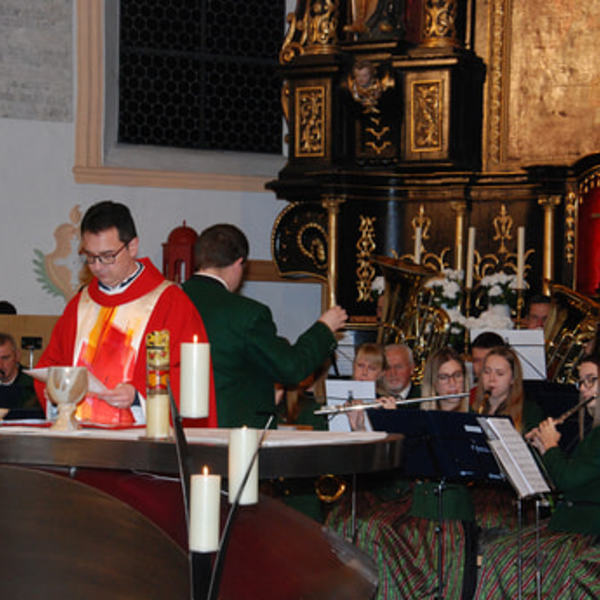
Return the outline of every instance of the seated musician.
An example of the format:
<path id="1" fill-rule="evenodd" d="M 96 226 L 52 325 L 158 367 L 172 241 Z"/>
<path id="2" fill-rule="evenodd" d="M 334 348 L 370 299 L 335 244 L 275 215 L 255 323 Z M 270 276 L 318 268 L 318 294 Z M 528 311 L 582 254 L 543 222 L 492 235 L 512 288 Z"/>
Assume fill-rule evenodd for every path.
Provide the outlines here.
<path id="1" fill-rule="evenodd" d="M 491 349 L 505 344 L 503 338 L 495 332 L 487 331 L 479 334 L 471 343 L 471 359 L 473 380 L 475 385 L 479 380 L 484 360 Z M 469 400 L 471 406 L 475 403 L 477 385 L 470 389 L 470 396 Z"/>
<path id="2" fill-rule="evenodd" d="M 527 312 L 523 322 L 524 329 L 543 329 L 552 309 L 551 297 L 539 294 L 535 294 L 529 299 Z"/>
<path id="3" fill-rule="evenodd" d="M 543 419 L 543 413 L 536 403 L 524 397 L 522 370 L 520 362 L 515 352 L 508 346 L 500 346 L 490 350 L 485 358 L 477 389 L 476 398 L 473 411 L 483 415 L 507 416 L 511 418 L 516 429 L 524 433 Z M 483 548 L 492 540 L 515 528 L 517 524 L 517 515 L 514 503 L 514 491 L 507 485 L 490 485 L 478 484 L 471 491 L 475 507 L 476 520 L 480 529 L 479 543 Z"/>
<path id="4" fill-rule="evenodd" d="M 548 474 L 560 495 L 554 511 L 549 520 L 542 523 L 540 535 L 542 598 L 600 598 L 600 466 L 600 403 L 596 399 L 599 393 L 600 359 L 588 356 L 581 361 L 579 368 L 579 387 L 581 400 L 593 398 L 587 405 L 587 409 L 594 417 L 592 429 L 569 457 L 559 447 L 560 433 L 554 420 L 550 418 L 543 421 L 526 435 L 540 453 Z M 484 556 L 477 591 L 477 598 L 515 598 L 518 593 L 515 567 L 517 555 L 517 532 L 490 545 Z M 522 533 L 523 585 L 523 597 L 534 597 L 536 590 L 536 527 L 528 527 Z"/>
<path id="5" fill-rule="evenodd" d="M 437 501 L 434 495 L 435 483 L 421 482 L 414 484 L 389 473 L 388 491 L 395 487 L 395 494 L 382 495 L 378 487 L 370 498 L 360 494 L 357 521 L 357 545 L 370 554 L 378 564 L 380 584 L 378 598 L 435 597 L 437 584 L 436 553 Z M 460 598 L 464 584 L 472 594 L 474 575 L 474 552 L 468 551 L 472 546 L 473 509 L 468 492 L 463 486 L 450 485 L 444 497 L 444 598 Z M 433 354 L 427 362 L 421 391 L 425 397 L 466 392 L 465 366 L 461 357 L 451 348 L 444 348 Z M 352 521 L 348 507 L 343 506 L 329 514 L 328 525 L 346 537 L 352 537 Z M 462 398 L 449 398 L 433 405 L 430 401 L 422 403 L 421 408 L 454 411 L 464 411 L 468 409 L 466 400 Z M 467 571 L 471 576 L 463 577 Z"/>
<path id="6" fill-rule="evenodd" d="M 0 418 L 11 418 L 11 413 L 19 418 L 43 418 L 44 414 L 35 394 L 33 379 L 23 372 L 23 368 L 19 361 L 20 353 L 13 337 L 6 333 L 0 333 Z"/>
<path id="7" fill-rule="evenodd" d="M 383 383 L 385 388 L 383 395 L 388 396 L 393 396 L 399 399 L 419 396 L 419 391 L 418 387 L 413 385 L 411 381 L 415 366 L 413 356 L 410 347 L 404 344 L 387 344 L 385 348 L 386 367 L 384 371 Z"/>

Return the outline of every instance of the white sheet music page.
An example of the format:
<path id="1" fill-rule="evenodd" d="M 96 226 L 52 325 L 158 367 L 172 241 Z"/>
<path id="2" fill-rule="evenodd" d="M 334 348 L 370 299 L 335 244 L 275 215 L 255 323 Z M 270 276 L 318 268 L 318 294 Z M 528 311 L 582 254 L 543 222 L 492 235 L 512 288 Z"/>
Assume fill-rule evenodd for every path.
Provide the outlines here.
<path id="1" fill-rule="evenodd" d="M 547 493 L 551 491 L 528 445 L 509 419 L 496 417 L 479 417 L 478 419 L 488 438 L 488 443 L 498 462 L 505 472 L 518 495 L 520 499 L 539 494 Z"/>

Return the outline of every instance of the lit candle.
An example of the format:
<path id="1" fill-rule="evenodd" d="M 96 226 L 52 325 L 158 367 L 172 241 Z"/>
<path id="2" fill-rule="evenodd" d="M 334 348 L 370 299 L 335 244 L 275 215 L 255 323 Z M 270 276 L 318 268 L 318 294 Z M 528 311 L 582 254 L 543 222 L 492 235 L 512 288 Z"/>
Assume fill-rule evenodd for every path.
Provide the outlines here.
<path id="1" fill-rule="evenodd" d="M 468 289 L 472 289 L 473 285 L 473 270 L 474 264 L 475 242 L 475 227 L 469 227 L 468 232 L 468 240 L 467 253 L 466 270 L 465 287 Z"/>
<path id="2" fill-rule="evenodd" d="M 201 552 L 216 552 L 219 546 L 220 498 L 221 477 L 217 475 L 210 475 L 205 465 L 202 474 L 191 475 L 190 500 L 189 547 L 191 551 Z"/>
<path id="3" fill-rule="evenodd" d="M 525 228 L 522 226 L 518 228 L 517 241 L 517 276 L 516 287 L 519 291 L 524 289 L 524 268 L 525 246 Z"/>
<path id="4" fill-rule="evenodd" d="M 228 491 L 229 503 L 233 503 L 243 480 L 251 460 L 257 448 L 259 437 L 259 430 L 244 427 L 237 429 L 231 429 L 229 436 Z M 240 505 L 254 504 L 258 502 L 258 456 L 252 467 L 246 484 L 240 498 Z"/>
<path id="5" fill-rule="evenodd" d="M 422 248 L 422 227 L 416 227 L 415 232 L 414 255 L 414 264 L 420 264 L 421 260 Z"/>
<path id="6" fill-rule="evenodd" d="M 194 341 L 190 343 L 181 343 L 180 399 L 180 413 L 182 417 L 197 418 L 207 417 L 209 410 L 210 353 L 210 347 L 208 343 L 197 343 L 198 336 L 194 334 Z"/>

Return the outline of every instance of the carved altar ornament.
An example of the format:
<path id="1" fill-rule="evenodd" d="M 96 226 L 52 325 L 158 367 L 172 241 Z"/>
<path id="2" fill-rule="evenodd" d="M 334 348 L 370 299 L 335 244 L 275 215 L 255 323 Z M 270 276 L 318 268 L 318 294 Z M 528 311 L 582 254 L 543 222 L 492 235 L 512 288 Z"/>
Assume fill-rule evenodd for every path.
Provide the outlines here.
<path id="1" fill-rule="evenodd" d="M 287 19 L 289 27 L 279 55 L 280 64 L 291 63 L 298 55 L 309 54 L 332 54 L 338 52 L 337 43 L 338 45 L 337 31 L 339 20 L 339 0 L 311 0 L 306 2 L 298 2 L 295 12 L 288 14 Z M 304 14 L 298 14 L 304 7 Z"/>
<path id="2" fill-rule="evenodd" d="M 462 42 L 458 39 L 457 34 L 456 25 L 458 14 L 458 0 L 426 0 L 423 4 L 423 23 L 421 44 L 428 47 L 451 47 L 462 46 Z"/>
<path id="3" fill-rule="evenodd" d="M 377 105 L 381 96 L 385 91 L 394 87 L 395 83 L 393 78 L 386 72 L 383 77 L 378 78 L 375 65 L 370 60 L 359 60 L 354 65 L 347 79 L 347 86 L 354 100 L 362 105 L 364 113 L 380 113 Z"/>

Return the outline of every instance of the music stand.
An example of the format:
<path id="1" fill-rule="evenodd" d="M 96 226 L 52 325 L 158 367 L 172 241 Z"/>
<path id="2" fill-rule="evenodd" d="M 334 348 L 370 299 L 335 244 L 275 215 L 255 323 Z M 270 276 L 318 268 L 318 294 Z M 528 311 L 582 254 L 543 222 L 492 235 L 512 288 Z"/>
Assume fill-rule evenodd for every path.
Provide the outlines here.
<path id="1" fill-rule="evenodd" d="M 438 599 L 443 599 L 443 551 L 442 538 L 443 516 L 443 495 L 448 481 L 471 481 L 475 480 L 500 481 L 505 479 L 488 445 L 486 434 L 479 423 L 475 414 L 443 411 L 408 410 L 404 409 L 388 410 L 374 410 L 370 409 L 368 415 L 374 430 L 405 434 L 402 471 L 408 476 L 429 478 L 438 480 L 438 524 L 436 529 L 438 549 L 437 573 L 438 577 Z"/>

